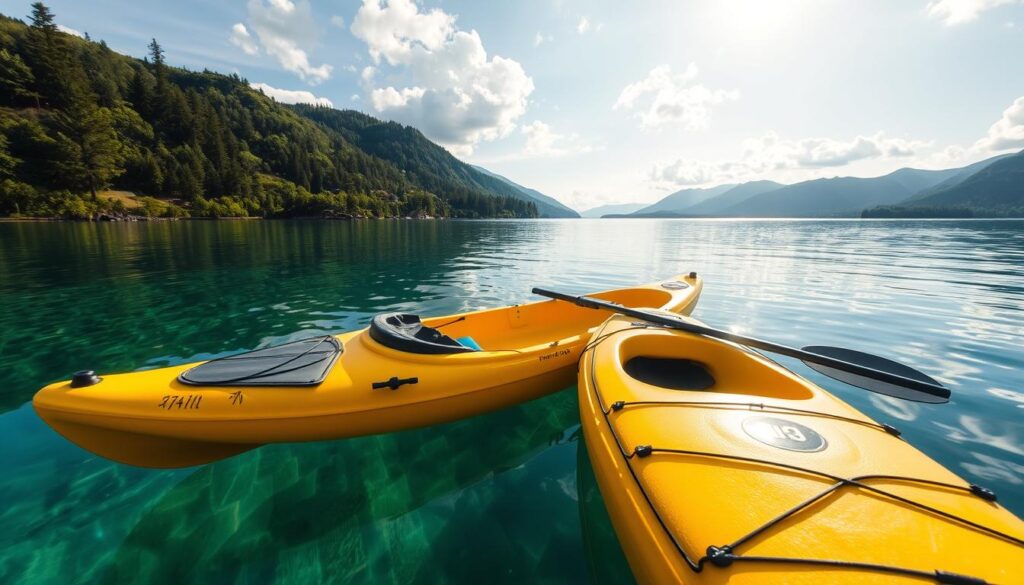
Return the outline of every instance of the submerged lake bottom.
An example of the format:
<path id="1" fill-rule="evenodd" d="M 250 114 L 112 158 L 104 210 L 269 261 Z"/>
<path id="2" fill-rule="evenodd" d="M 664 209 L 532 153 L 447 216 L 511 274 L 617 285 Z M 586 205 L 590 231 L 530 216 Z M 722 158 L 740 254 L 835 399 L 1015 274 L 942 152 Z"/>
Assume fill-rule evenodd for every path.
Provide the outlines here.
<path id="1" fill-rule="evenodd" d="M 575 387 L 508 409 L 435 427 L 345 440 L 263 447 L 211 465 L 175 470 L 140 469 L 107 461 L 71 445 L 40 421 L 29 404 L 34 391 L 81 368 L 113 373 L 190 362 L 315 335 L 365 327 L 374 314 L 391 311 L 439 315 L 528 301 L 533 286 L 583 293 L 660 279 L 693 270 L 705 277 L 705 290 L 694 316 L 714 326 L 791 345 L 836 345 L 883 355 L 920 369 L 952 389 L 953 399 L 945 406 L 904 402 L 845 386 L 789 359 L 779 361 L 879 421 L 897 426 L 905 439 L 967 480 L 990 488 L 1019 516 L 1024 508 L 1024 220 L 867 221 L 699 220 L 527 220 L 519 221 L 367 221 L 164 222 L 116 224 L 0 223 L 0 501 L 0 583 L 624 583 L 631 578 L 595 484 L 581 436 Z"/>

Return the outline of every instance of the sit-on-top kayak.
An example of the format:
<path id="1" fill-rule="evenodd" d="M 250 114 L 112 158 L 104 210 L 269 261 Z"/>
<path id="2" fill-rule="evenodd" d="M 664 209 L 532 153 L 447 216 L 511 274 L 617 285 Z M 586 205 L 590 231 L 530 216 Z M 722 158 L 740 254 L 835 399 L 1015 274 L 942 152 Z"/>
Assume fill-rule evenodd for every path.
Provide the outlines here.
<path id="1" fill-rule="evenodd" d="M 900 439 L 894 427 L 877 423 L 834 396 L 754 352 L 734 344 L 643 323 L 620 315 L 611 318 L 595 333 L 581 361 L 578 387 L 583 433 L 602 496 L 633 573 L 640 583 L 1001 583 L 1024 583 L 1024 522 L 996 503 L 995 493 L 970 484 Z"/>
<path id="2" fill-rule="evenodd" d="M 72 380 L 49 385 L 36 394 L 32 404 L 41 418 L 67 439 L 97 454 L 120 462 L 147 467 L 184 467 L 218 460 L 268 443 L 321 440 L 385 432 L 445 422 L 520 403 L 572 385 L 580 350 L 605 317 L 599 313 L 552 300 L 422 320 L 416 315 L 390 313 L 374 317 L 369 328 L 335 336 L 324 336 L 205 362 L 123 374 L 97 376 L 90 371 L 79 372 Z M 703 281 L 694 273 L 664 281 L 600 293 L 594 296 L 633 307 L 656 307 L 689 315 L 699 299 Z"/>

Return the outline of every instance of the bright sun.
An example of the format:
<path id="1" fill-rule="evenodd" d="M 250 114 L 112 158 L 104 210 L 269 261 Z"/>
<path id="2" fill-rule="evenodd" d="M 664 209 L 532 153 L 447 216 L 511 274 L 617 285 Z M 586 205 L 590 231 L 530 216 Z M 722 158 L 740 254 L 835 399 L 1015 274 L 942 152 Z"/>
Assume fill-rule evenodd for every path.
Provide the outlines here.
<path id="1" fill-rule="evenodd" d="M 802 9 L 806 9 L 806 3 L 799 0 L 723 0 L 715 4 L 716 19 L 729 36 L 737 37 L 734 40 L 761 40 L 777 37 L 793 30 L 794 26 L 800 19 Z"/>

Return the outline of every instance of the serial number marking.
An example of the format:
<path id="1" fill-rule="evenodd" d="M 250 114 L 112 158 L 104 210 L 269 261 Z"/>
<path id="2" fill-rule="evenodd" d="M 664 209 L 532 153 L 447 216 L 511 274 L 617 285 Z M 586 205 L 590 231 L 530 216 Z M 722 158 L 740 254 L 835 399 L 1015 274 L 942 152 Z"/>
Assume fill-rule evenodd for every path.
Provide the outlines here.
<path id="1" fill-rule="evenodd" d="M 157 407 L 167 410 L 179 409 L 199 409 L 202 398 L 202 395 L 190 394 L 186 396 L 182 395 L 167 395 L 163 396 L 161 401 Z"/>
<path id="2" fill-rule="evenodd" d="M 552 353 L 539 356 L 539 361 L 544 361 L 555 358 L 562 357 L 571 353 L 571 349 L 561 349 Z"/>
<path id="3" fill-rule="evenodd" d="M 237 391 L 230 394 L 229 398 L 232 405 L 241 405 L 244 400 L 244 396 L 241 391 Z"/>

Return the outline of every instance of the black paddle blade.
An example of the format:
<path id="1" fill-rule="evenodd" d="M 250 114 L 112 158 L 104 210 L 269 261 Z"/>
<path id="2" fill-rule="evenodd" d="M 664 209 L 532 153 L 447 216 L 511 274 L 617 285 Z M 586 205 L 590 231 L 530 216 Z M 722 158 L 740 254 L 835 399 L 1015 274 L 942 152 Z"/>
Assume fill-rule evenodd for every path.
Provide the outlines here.
<path id="1" fill-rule="evenodd" d="M 948 397 L 936 396 L 911 388 L 843 371 L 804 360 L 807 366 L 825 375 L 851 385 L 874 392 L 910 401 L 929 403 L 948 403 Z M 903 377 L 940 386 L 940 383 L 923 373 L 906 365 L 874 355 L 845 348 L 826 346 L 807 346 L 802 348 L 804 351 L 886 372 Z"/>

